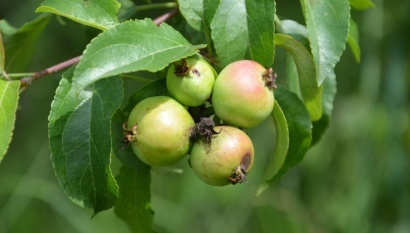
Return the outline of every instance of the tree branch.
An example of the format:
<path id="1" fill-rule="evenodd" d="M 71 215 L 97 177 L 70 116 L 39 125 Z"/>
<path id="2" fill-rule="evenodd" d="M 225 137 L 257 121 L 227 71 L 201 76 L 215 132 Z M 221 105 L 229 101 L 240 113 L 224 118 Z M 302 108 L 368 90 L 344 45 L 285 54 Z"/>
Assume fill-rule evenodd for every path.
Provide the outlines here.
<path id="1" fill-rule="evenodd" d="M 71 66 L 79 62 L 81 56 L 78 56 L 73 58 L 53 66 L 41 71 L 37 72 L 36 72 L 31 76 L 21 79 L 20 82 L 22 87 L 28 86 L 32 83 L 31 82 L 42 77 L 50 74 L 55 73 Z"/>
<path id="2" fill-rule="evenodd" d="M 175 9 L 162 15 L 154 19 L 153 22 L 158 26 L 162 23 L 168 20 L 173 17 L 179 13 L 179 10 L 177 9 Z"/>

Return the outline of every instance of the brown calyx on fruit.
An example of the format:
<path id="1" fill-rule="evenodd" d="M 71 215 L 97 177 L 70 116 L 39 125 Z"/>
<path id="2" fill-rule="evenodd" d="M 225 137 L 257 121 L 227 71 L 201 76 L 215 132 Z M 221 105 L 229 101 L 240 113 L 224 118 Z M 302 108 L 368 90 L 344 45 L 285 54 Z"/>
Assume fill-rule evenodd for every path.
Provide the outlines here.
<path id="1" fill-rule="evenodd" d="M 210 145 L 211 143 L 212 135 L 221 133 L 214 130 L 215 125 L 214 121 L 211 118 L 207 117 L 202 117 L 199 122 L 194 125 L 191 129 L 191 132 L 190 139 L 194 141 L 200 137 L 203 137 L 203 141 L 207 144 Z"/>
<path id="2" fill-rule="evenodd" d="M 128 122 L 125 122 L 122 127 L 125 135 L 123 139 L 122 140 L 123 147 L 120 149 L 122 150 L 131 143 L 136 141 L 135 137 L 136 133 L 137 125 L 132 126 L 130 129 L 126 127 L 126 126 Z"/>
<path id="3" fill-rule="evenodd" d="M 187 61 L 184 59 L 181 60 L 177 62 L 174 62 L 174 74 L 178 77 L 182 77 L 188 74 L 189 72 L 189 67 Z"/>
<path id="4" fill-rule="evenodd" d="M 273 72 L 272 68 L 268 68 L 262 75 L 262 78 L 265 82 L 265 86 L 269 88 L 271 90 L 273 90 L 277 88 L 276 82 L 277 74 Z"/>
<path id="5" fill-rule="evenodd" d="M 231 181 L 232 185 L 238 184 L 238 183 L 240 184 L 244 182 L 248 183 L 246 176 L 247 174 L 247 170 L 250 164 L 251 158 L 250 154 L 246 154 L 243 158 L 241 162 L 241 165 L 234 169 L 233 173 L 232 173 L 231 177 L 229 177 L 227 178 Z"/>

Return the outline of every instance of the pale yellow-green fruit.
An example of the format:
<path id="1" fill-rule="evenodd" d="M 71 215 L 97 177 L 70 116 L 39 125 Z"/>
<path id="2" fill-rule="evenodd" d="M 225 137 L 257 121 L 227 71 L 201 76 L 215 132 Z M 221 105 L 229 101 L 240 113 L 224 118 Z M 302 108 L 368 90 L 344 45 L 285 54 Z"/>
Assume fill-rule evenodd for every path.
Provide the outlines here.
<path id="1" fill-rule="evenodd" d="M 155 166 L 168 166 L 176 163 L 186 156 L 189 152 L 191 146 L 190 137 L 190 132 L 195 123 L 193 119 L 185 108 L 174 99 L 166 96 L 157 96 L 147 98 L 138 103 L 131 112 L 128 119 L 127 126 L 129 130 L 135 126 L 135 135 L 132 135 L 133 141 L 131 144 L 134 151 L 138 158 L 147 164 Z"/>

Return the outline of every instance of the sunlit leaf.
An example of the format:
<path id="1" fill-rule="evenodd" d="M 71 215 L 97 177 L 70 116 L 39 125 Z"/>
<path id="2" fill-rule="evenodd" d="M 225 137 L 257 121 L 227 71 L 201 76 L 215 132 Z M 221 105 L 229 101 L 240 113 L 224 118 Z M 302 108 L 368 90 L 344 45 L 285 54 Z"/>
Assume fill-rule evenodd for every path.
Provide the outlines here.
<path id="1" fill-rule="evenodd" d="M 281 108 L 285 116 L 288 127 L 289 133 L 289 147 L 287 156 L 283 165 L 280 170 L 276 174 L 273 180 L 277 180 L 279 178 L 303 159 L 305 154 L 309 148 L 311 143 L 312 135 L 312 124 L 310 120 L 309 114 L 304 105 L 298 97 L 293 93 L 280 86 L 275 92 L 275 97 Z"/>
<path id="2" fill-rule="evenodd" d="M 293 20 L 281 20 L 281 28 L 283 32 L 283 34 L 289 35 L 307 48 L 310 49 L 308 37 L 307 27 Z"/>
<path id="3" fill-rule="evenodd" d="M 282 110 L 277 102 L 275 102 L 274 108 L 272 113 L 272 117 L 275 125 L 276 133 L 276 140 L 274 150 L 271 157 L 269 159 L 268 165 L 266 169 L 265 180 L 271 180 L 278 172 L 282 166 L 286 158 L 289 146 L 289 132 L 288 127 L 285 116 Z"/>
<path id="4" fill-rule="evenodd" d="M 275 6 L 275 2 L 271 0 L 245 0 L 247 14 L 247 18 L 249 42 L 249 51 L 251 59 L 260 63 L 265 67 L 269 67 L 272 65 L 274 58 L 274 54 L 275 48 L 273 43 L 275 32 L 274 24 Z"/>
<path id="5" fill-rule="evenodd" d="M 80 92 L 72 88 L 71 79 L 74 69 L 70 69 L 63 76 L 52 104 L 49 119 L 49 140 L 52 154 L 51 158 L 56 175 L 65 192 L 73 202 L 83 207 L 92 208 L 95 213 L 112 207 L 118 194 L 118 187 L 110 170 L 111 138 L 111 118 L 120 105 L 123 97 L 122 79 L 115 77 L 109 78 L 97 82 Z"/>
<path id="6" fill-rule="evenodd" d="M 273 64 L 274 49 L 273 41 L 274 37 L 274 22 L 275 6 L 274 1 L 268 0 L 221 0 L 220 3 L 211 23 L 212 37 L 219 60 L 222 67 L 234 61 L 248 58 L 258 62 L 267 68 Z"/>
<path id="7" fill-rule="evenodd" d="M 184 17 L 189 25 L 193 28 L 199 31 L 201 31 L 201 29 L 203 24 L 204 4 L 203 0 L 178 0 L 179 9 L 181 13 Z"/>
<path id="8" fill-rule="evenodd" d="M 118 24 L 117 13 L 120 5 L 117 1 L 113 0 L 49 0 L 45 0 L 36 10 L 36 12 L 48 12 L 63 16 L 80 23 L 86 25 L 94 27 L 103 30 L 114 26 Z"/>
<path id="9" fill-rule="evenodd" d="M 21 72 L 25 70 L 32 60 L 36 47 L 37 41 L 41 33 L 49 21 L 51 15 L 41 15 L 34 20 L 25 24 L 20 28 L 16 30 L 8 27 L 8 23 L 4 23 L 0 26 L 8 28 L 5 30 L 13 34 L 7 34 L 3 38 L 3 43 L 5 51 L 7 58 L 5 61 L 5 70 L 9 73 L 17 72 Z M 0 30 L 4 30 L 1 27 Z"/>
<path id="10" fill-rule="evenodd" d="M 19 97 L 18 93 L 20 82 L 18 81 L 6 81 L 0 80 L 0 163 L 7 151 L 9 144 L 11 140 L 15 121 L 15 117 L 18 103 L 18 97 Z"/>
<path id="11" fill-rule="evenodd" d="M 207 0 L 205 1 L 204 2 L 204 23 L 206 27 L 206 28 L 210 28 L 211 24 L 216 12 L 218 7 L 220 3 L 220 0 Z"/>
<path id="12" fill-rule="evenodd" d="M 370 0 L 349 0 L 351 6 L 356 9 L 360 10 L 364 10 L 366 9 L 375 7 L 374 3 Z"/>
<path id="13" fill-rule="evenodd" d="M 154 24 L 149 18 L 145 20 L 127 21 L 102 33 L 91 42 L 87 47 L 75 71 L 73 81 L 73 87 L 80 90 L 101 79 L 124 73 L 146 70 L 151 72 L 155 72 L 164 68 L 170 63 L 197 53 L 197 49 L 204 47 L 202 46 L 193 46 L 176 30 L 164 23 L 159 27 Z"/>
<path id="14" fill-rule="evenodd" d="M 300 86 L 300 90 L 307 109 L 309 112 L 312 121 L 320 119 L 322 112 L 322 105 L 321 101 L 322 95 L 322 89 L 318 85 L 316 79 L 316 72 L 314 63 L 311 55 L 307 49 L 301 44 L 288 35 L 280 34 L 275 35 L 275 45 L 279 46 L 283 48 L 292 55 L 295 62 L 298 73 Z"/>
<path id="15" fill-rule="evenodd" d="M 311 48 L 317 72 L 317 78 L 319 86 L 323 82 L 325 78 L 331 74 L 336 64 L 339 60 L 341 55 L 345 48 L 345 44 L 347 40 L 348 34 L 350 14 L 350 9 L 349 2 L 345 0 L 317 0 L 313 1 L 307 0 L 300 0 L 306 21 Z"/>
<path id="16" fill-rule="evenodd" d="M 359 33 L 358 28 L 356 23 L 351 19 L 350 21 L 350 25 L 348 39 L 348 44 L 352 51 L 356 61 L 359 63 L 360 62 L 361 54 L 361 50 L 359 46 Z"/>

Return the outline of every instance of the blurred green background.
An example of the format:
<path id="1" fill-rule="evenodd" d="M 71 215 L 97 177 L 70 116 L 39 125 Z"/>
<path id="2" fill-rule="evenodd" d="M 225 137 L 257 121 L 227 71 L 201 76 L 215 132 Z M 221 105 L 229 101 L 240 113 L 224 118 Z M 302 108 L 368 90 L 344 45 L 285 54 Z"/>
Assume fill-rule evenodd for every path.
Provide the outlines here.
<path id="1" fill-rule="evenodd" d="M 348 48 L 336 68 L 338 87 L 331 124 L 321 141 L 310 150 L 303 161 L 257 198 L 255 194 L 262 176 L 264 163 L 273 146 L 273 141 L 270 135 L 273 125 L 268 121 L 256 129 L 249 131 L 256 148 L 256 164 L 249 178 L 249 187 L 245 184 L 220 188 L 204 185 L 189 169 L 185 160 L 171 169 L 153 169 L 152 204 L 155 214 L 155 229 L 162 233 L 204 232 L 209 233 L 286 232 L 336 232 L 406 233 L 410 231 L 410 15 L 410 5 L 407 0 L 373 0 L 377 7 L 364 11 L 352 11 L 352 17 L 359 25 L 362 54 L 361 64 L 356 63 L 351 52 Z M 21 95 L 14 135 L 9 151 L 0 165 L 0 233 L 53 232 L 81 233 L 98 232 L 128 232 L 127 226 L 115 217 L 111 209 L 91 218 L 92 212 L 81 208 L 70 202 L 60 187 L 52 169 L 47 137 L 47 119 L 54 93 L 59 81 L 58 75 L 52 75 L 37 81 Z M 93 32 L 64 18 L 64 26 L 54 17 L 40 38 L 34 61 L 28 70 L 37 71 L 81 54 Z M 0 0 L 0 19 L 6 19 L 16 28 L 36 17 L 35 8 L 41 4 L 42 0 Z M 298 1 L 277 0 L 277 13 L 283 19 L 295 19 L 302 24 L 303 20 Z M 136 89 L 140 83 L 127 82 L 128 93 Z M 113 158 L 113 171 L 118 173 L 119 161 Z"/>

